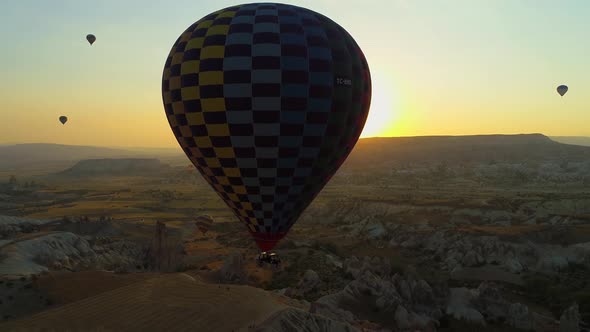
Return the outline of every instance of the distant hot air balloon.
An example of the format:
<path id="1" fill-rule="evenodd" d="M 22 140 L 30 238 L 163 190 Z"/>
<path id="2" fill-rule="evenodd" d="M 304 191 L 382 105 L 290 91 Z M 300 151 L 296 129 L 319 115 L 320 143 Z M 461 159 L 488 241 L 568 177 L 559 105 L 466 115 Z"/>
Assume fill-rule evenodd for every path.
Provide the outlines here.
<path id="1" fill-rule="evenodd" d="M 96 37 L 92 34 L 88 34 L 86 37 L 87 40 L 90 44 L 91 45 L 96 41 Z"/>
<path id="2" fill-rule="evenodd" d="M 163 101 L 169 124 L 181 147 L 204 178 L 246 226 L 261 250 L 270 251 L 288 231 L 345 160 L 358 140 L 367 118 L 371 96 L 371 82 L 369 68 L 363 52 L 346 30 L 325 16 L 304 8 L 285 4 L 255 3 L 229 7 L 207 15 L 184 31 L 174 44 L 165 64 L 162 86 Z"/>
<path id="3" fill-rule="evenodd" d="M 65 116 L 61 116 L 60 115 L 59 120 L 62 124 L 62 125 L 66 123 L 68 120 L 69 119 Z"/>
<path id="4" fill-rule="evenodd" d="M 213 224 L 213 220 L 211 216 L 205 215 L 204 215 L 197 217 L 195 220 L 195 224 L 200 231 L 205 235 L 206 233 Z"/>
<path id="5" fill-rule="evenodd" d="M 568 90 L 568 87 L 565 85 L 561 85 L 557 87 L 557 92 L 561 95 L 559 96 L 563 96 Z"/>

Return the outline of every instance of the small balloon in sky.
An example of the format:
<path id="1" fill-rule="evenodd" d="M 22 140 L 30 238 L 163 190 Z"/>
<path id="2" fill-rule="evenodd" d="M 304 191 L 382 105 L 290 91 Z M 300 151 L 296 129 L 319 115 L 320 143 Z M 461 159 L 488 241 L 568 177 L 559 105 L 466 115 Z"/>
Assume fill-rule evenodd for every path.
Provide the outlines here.
<path id="1" fill-rule="evenodd" d="M 561 85 L 557 87 L 557 92 L 561 95 L 559 96 L 563 96 L 568 90 L 568 87 L 565 85 Z"/>
<path id="2" fill-rule="evenodd" d="M 195 224 L 200 231 L 201 231 L 204 236 L 206 233 L 213 224 L 213 222 L 214 222 L 212 217 L 208 215 L 201 215 L 203 216 L 198 216 L 195 220 Z"/>
<path id="3" fill-rule="evenodd" d="M 96 37 L 92 34 L 88 34 L 86 37 L 87 40 L 90 44 L 91 45 L 96 41 Z"/>
<path id="4" fill-rule="evenodd" d="M 59 120 L 62 124 L 65 124 L 68 120 L 69 119 L 65 116 L 61 116 L 60 115 Z"/>

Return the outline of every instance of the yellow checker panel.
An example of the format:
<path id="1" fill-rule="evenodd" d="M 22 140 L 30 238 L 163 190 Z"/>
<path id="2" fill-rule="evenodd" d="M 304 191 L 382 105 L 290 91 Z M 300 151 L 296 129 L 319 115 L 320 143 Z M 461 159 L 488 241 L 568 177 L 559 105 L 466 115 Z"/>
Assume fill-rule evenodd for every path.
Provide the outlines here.
<path id="1" fill-rule="evenodd" d="M 195 112 L 191 113 L 187 113 L 186 116 L 187 121 L 189 125 L 203 125 L 205 124 L 203 116 L 203 113 L 199 112 Z"/>
<path id="2" fill-rule="evenodd" d="M 224 172 L 226 176 L 231 177 L 237 177 L 235 178 L 241 177 L 240 171 L 239 168 L 224 168 Z M 233 152 L 232 150 L 232 154 L 233 156 Z M 233 151 L 233 148 L 229 148 L 232 149 Z M 234 189 L 235 191 L 235 188 Z"/>
<path id="3" fill-rule="evenodd" d="M 236 12 L 237 11 L 225 11 L 221 13 L 215 18 L 233 17 L 235 16 Z"/>
<path id="4" fill-rule="evenodd" d="M 190 87 L 182 88 L 181 89 L 181 97 L 185 100 L 196 100 L 200 99 L 200 92 L 199 87 L 195 86 Z"/>
<path id="5" fill-rule="evenodd" d="M 201 49 L 201 55 L 200 53 L 201 60 L 206 59 L 219 59 L 224 57 L 225 51 L 225 47 L 223 46 L 216 45 L 212 46 L 207 46 Z"/>
<path id="6" fill-rule="evenodd" d="M 196 29 L 208 28 L 212 25 L 213 21 L 214 20 L 206 20 L 201 22 L 197 25 Z"/>
<path id="7" fill-rule="evenodd" d="M 181 114 L 185 113 L 185 106 L 183 102 L 173 102 L 172 104 L 173 112 L 176 114 Z"/>
<path id="8" fill-rule="evenodd" d="M 170 90 L 176 90 L 181 88 L 181 78 L 178 76 L 173 76 L 175 77 L 171 77 L 169 81 L 169 86 Z"/>
<path id="9" fill-rule="evenodd" d="M 202 48 L 204 40 L 204 37 L 197 37 L 188 41 L 186 47 L 185 46 L 185 51 L 187 51 L 193 49 L 198 49 Z"/>
<path id="10" fill-rule="evenodd" d="M 229 127 L 225 124 L 207 124 L 207 131 L 209 136 L 228 137 L 230 136 Z M 232 153 L 232 158 L 233 156 L 233 151 Z"/>
<path id="11" fill-rule="evenodd" d="M 218 178 L 217 176 L 217 179 L 220 185 L 226 186 L 229 185 L 229 181 L 227 177 L 223 176 L 219 176 Z"/>
<path id="12" fill-rule="evenodd" d="M 243 186 L 234 186 L 233 188 L 236 194 L 244 195 L 247 194 L 246 188 Z M 246 203 L 241 203 L 244 204 Z"/>
<path id="13" fill-rule="evenodd" d="M 199 136 L 194 138 L 197 146 L 200 148 L 209 148 L 213 147 L 210 138 L 206 136 Z M 211 166 L 209 163 L 208 165 L 211 167 Z"/>
<path id="14" fill-rule="evenodd" d="M 207 99 L 201 99 L 201 104 L 203 112 L 212 111 L 225 111 L 225 99 L 223 98 L 211 98 Z"/>
<path id="15" fill-rule="evenodd" d="M 217 158 L 205 158 L 205 160 L 207 164 L 210 168 L 219 168 L 222 166 Z"/>
<path id="16" fill-rule="evenodd" d="M 224 73 L 221 71 L 207 71 L 203 72 L 199 72 L 199 85 L 220 85 L 224 83 Z"/>
<path id="17" fill-rule="evenodd" d="M 181 52 L 179 53 L 175 53 L 172 58 L 172 65 L 179 64 L 182 62 L 184 55 L 185 54 Z"/>
<path id="18" fill-rule="evenodd" d="M 229 25 L 215 25 L 217 26 L 213 26 L 208 29 L 206 36 L 217 35 L 227 35 L 229 31 Z"/>
<path id="19" fill-rule="evenodd" d="M 224 148 L 214 148 L 216 156 L 219 158 L 235 158 L 234 152 L 232 147 L 226 147 Z M 224 168 L 224 172 L 225 174 L 225 170 Z"/>
<path id="20" fill-rule="evenodd" d="M 192 74 L 198 73 L 199 71 L 200 61 L 198 60 L 190 60 L 192 61 L 187 61 L 182 63 L 181 66 L 181 75 Z"/>

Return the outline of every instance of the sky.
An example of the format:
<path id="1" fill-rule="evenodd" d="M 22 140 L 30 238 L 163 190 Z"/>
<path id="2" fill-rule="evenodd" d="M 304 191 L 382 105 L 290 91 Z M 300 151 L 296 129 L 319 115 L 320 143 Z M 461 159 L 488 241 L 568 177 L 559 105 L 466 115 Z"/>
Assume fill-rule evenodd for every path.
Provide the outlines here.
<path id="1" fill-rule="evenodd" d="M 373 98 L 368 120 L 361 137 L 541 133 L 551 136 L 590 136 L 590 0 L 371 0 L 300 0 L 283 2 L 305 7 L 328 16 L 347 30 L 363 50 L 370 66 L 373 86 Z M 178 146 L 166 119 L 161 98 L 161 80 L 165 60 L 175 40 L 191 24 L 215 10 L 242 3 L 233 1 L 175 0 L 94 0 L 21 0 L 0 2 L 0 43 L 0 144 L 35 142 L 103 146 L 168 147 Z M 555 90 L 559 84 L 567 84 L 570 89 L 562 99 Z M 96 34 L 97 40 L 92 47 L 84 40 L 87 33 Z M 70 121 L 63 127 L 58 121 L 59 115 L 67 115 Z"/>

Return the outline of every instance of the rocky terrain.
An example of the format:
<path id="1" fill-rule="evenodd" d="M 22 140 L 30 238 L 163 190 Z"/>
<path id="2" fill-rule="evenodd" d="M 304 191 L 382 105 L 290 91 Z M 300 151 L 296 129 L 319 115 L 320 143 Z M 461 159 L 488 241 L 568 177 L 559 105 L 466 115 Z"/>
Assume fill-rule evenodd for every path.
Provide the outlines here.
<path id="1" fill-rule="evenodd" d="M 432 331 L 449 329 L 449 321 L 454 320 L 464 321 L 474 326 L 498 325 L 525 331 L 579 331 L 580 317 L 578 305 L 574 304 L 567 308 L 557 320 L 544 312 L 540 313 L 523 303 L 512 301 L 505 297 L 502 286 L 493 282 L 485 281 L 473 288 L 463 287 L 451 287 L 445 282 L 432 284 L 412 273 L 402 274 L 393 272 L 388 262 L 377 257 L 352 258 L 344 261 L 343 274 L 352 276 L 352 280 L 343 289 L 332 294 L 323 296 L 309 304 L 309 313 L 318 314 L 336 321 L 345 322 L 351 326 L 371 331 Z M 323 282 L 315 271 L 308 270 L 295 288 L 291 288 L 279 292 L 287 295 L 302 294 L 316 287 Z"/>
<path id="2" fill-rule="evenodd" d="M 127 271 L 142 270 L 145 262 L 145 249 L 133 242 L 121 240 L 114 241 L 107 237 L 94 237 L 82 236 L 69 232 L 47 232 L 10 240 L 5 240 L 0 248 L 0 275 L 17 277 L 35 274 L 50 270 L 67 270 L 71 271 L 93 269 L 103 270 Z"/>
<path id="3" fill-rule="evenodd" d="M 63 188 L 56 176 L 50 182 L 12 179 L 0 187 L 0 211 L 8 216 L 0 216 L 1 317 L 10 321 L 41 310 L 62 308 L 34 280 L 43 274 L 68 273 L 75 277 L 79 271 L 113 271 L 130 278 L 164 272 L 170 276 L 181 270 L 203 278 L 213 292 L 231 292 L 234 287 L 252 287 L 286 306 L 259 321 L 243 326 L 243 330 L 281 331 L 588 331 L 590 318 L 590 148 L 556 143 L 543 135 L 438 137 L 364 140 L 276 249 L 284 261 L 279 270 L 254 265 L 256 251 L 247 233 L 194 170 L 184 167 L 158 168 L 158 162 L 151 162 L 146 176 L 120 183 L 91 182 L 89 175 L 135 173 L 134 162 L 102 167 L 99 161 L 82 162 L 67 172 L 79 172 L 89 183 Z M 195 232 L 194 215 L 209 214 L 216 220 L 206 235 Z M 158 221 L 164 221 L 170 242 L 159 246 L 154 237 Z M 166 250 L 175 253 L 156 259 L 153 255 Z"/>
<path id="4" fill-rule="evenodd" d="M 432 281 L 442 281 L 461 287 L 449 287 L 445 296 L 439 294 L 438 301 L 431 297 L 425 302 L 441 304 L 424 311 L 411 306 L 421 301 L 403 305 L 417 285 L 418 294 L 430 293 L 427 281 L 417 279 L 412 283 L 386 280 L 377 282 L 375 276 L 388 276 L 395 270 L 399 271 L 399 263 L 394 266 L 389 259 L 383 260 L 378 257 L 332 257 L 331 260 L 342 261 L 345 274 L 378 286 L 374 294 L 390 294 L 384 296 L 400 307 L 396 317 L 409 317 L 410 323 L 396 321 L 397 328 L 417 328 L 431 330 L 435 327 L 441 328 L 441 313 L 453 318 L 481 325 L 502 324 L 523 330 L 553 331 L 557 329 L 556 320 L 563 320 L 562 326 L 569 326 L 568 319 L 584 321 L 589 319 L 588 282 L 590 278 L 590 240 L 586 234 L 590 209 L 590 200 L 583 194 L 574 199 L 541 199 L 534 202 L 516 199 L 510 202 L 510 209 L 501 209 L 498 202 L 479 202 L 480 206 L 457 207 L 455 203 L 440 201 L 435 204 L 402 204 L 386 199 L 374 200 L 370 202 L 344 198 L 307 210 L 303 223 L 311 224 L 315 220 L 320 221 L 325 227 L 334 226 L 349 239 L 363 242 L 374 248 L 373 253 L 391 249 L 400 256 L 413 259 L 418 274 Z M 542 302 L 551 312 L 536 312 L 523 303 L 496 298 L 494 305 L 488 305 L 490 294 L 517 297 L 528 303 Z M 374 299 L 375 310 L 383 310 L 384 300 Z M 306 287 L 300 287 L 301 291 L 290 291 L 285 294 L 305 295 Z M 302 280 L 313 279 L 314 273 L 307 271 Z M 347 298 L 360 298 L 353 291 Z M 560 330 L 578 331 L 564 327 Z M 395 288 L 399 296 L 389 290 Z M 347 311 L 358 313 L 358 308 Z M 568 315 L 569 310 L 577 313 Z"/>
<path id="5" fill-rule="evenodd" d="M 0 246 L 11 241 L 9 239 L 20 233 L 31 233 L 38 230 L 40 225 L 48 224 L 51 220 L 43 220 L 28 218 L 22 218 L 11 216 L 6 216 L 0 215 Z"/>

